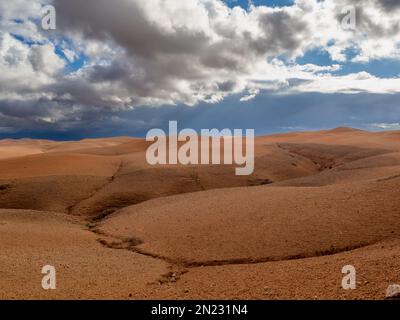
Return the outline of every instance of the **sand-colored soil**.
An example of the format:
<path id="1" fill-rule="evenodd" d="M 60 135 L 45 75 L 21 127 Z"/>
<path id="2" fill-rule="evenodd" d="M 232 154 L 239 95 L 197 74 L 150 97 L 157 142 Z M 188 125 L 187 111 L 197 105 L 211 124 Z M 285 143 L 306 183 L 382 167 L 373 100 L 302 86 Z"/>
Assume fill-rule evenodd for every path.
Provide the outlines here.
<path id="1" fill-rule="evenodd" d="M 372 244 L 392 236 L 400 236 L 400 209 L 397 202 L 392 201 L 400 194 L 400 178 L 371 185 L 343 185 L 320 188 L 290 187 L 266 187 L 223 189 L 148 201 L 122 210 L 103 222 L 98 229 L 112 236 L 127 238 L 134 237 L 144 242 L 136 248 L 153 255 L 165 257 L 174 261 L 200 265 L 241 262 L 284 260 L 300 257 L 307 257 L 343 251 L 368 244 Z"/>
<path id="2" fill-rule="evenodd" d="M 255 173 L 250 176 L 235 176 L 233 166 L 195 166 L 169 165 L 152 167 L 146 163 L 145 154 L 148 143 L 141 139 L 126 138 L 90 139 L 73 142 L 57 142 L 41 140 L 0 140 L 0 298 L 5 299 L 77 299 L 82 298 L 149 299 L 153 298 L 192 299 L 382 299 L 389 284 L 400 282 L 400 132 L 373 133 L 347 128 L 325 131 L 282 134 L 255 138 Z M 57 268 L 57 290 L 46 291 L 41 288 L 41 267 L 48 264 Z M 357 267 L 357 289 L 349 291 L 341 289 L 342 267 L 349 264 Z"/>
<path id="3" fill-rule="evenodd" d="M 98 237 L 91 232 L 83 229 L 81 224 L 70 217 L 52 212 L 43 212 L 19 210 L 2 210 L 0 212 L 0 240 L 2 248 L 0 258 L 0 265 L 1 283 L 0 298 L 36 299 L 83 298 L 97 299 L 106 298 L 128 298 L 130 294 L 142 294 L 148 284 L 157 282 L 161 275 L 168 273 L 168 265 L 162 261 L 153 259 L 137 254 L 123 250 L 114 250 L 108 249 L 96 241 Z M 44 291 L 41 286 L 42 275 L 41 270 L 44 265 L 53 265 L 56 269 L 56 290 Z"/>

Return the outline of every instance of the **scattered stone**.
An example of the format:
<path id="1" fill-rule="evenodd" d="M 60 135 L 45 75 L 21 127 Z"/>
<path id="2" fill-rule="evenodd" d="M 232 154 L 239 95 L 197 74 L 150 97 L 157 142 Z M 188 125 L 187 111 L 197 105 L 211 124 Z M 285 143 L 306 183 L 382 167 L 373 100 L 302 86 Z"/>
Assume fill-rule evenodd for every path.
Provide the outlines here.
<path id="1" fill-rule="evenodd" d="M 250 186 L 256 186 L 272 184 L 273 182 L 272 180 L 268 179 L 257 179 L 250 181 Z"/>
<path id="2" fill-rule="evenodd" d="M 86 224 L 86 226 L 89 230 L 95 228 L 97 225 L 94 223 L 90 223 L 90 222 Z"/>
<path id="3" fill-rule="evenodd" d="M 386 291 L 386 299 L 400 299 L 400 285 L 398 284 L 392 284 L 394 285 L 389 285 Z"/>

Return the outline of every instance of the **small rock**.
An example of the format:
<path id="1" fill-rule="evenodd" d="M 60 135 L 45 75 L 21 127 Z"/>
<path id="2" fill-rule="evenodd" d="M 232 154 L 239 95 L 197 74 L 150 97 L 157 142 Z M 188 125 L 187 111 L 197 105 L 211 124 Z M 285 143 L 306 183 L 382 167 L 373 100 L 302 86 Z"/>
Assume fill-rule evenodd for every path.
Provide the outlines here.
<path id="1" fill-rule="evenodd" d="M 389 285 L 386 291 L 386 299 L 400 299 L 400 285 L 396 284 L 392 284 L 394 285 Z"/>

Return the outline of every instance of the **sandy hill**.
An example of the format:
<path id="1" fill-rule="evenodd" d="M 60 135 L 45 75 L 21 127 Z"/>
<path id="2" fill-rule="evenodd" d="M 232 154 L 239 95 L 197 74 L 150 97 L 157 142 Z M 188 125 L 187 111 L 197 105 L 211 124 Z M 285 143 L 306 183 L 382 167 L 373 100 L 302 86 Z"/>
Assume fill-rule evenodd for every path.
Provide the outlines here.
<path id="1" fill-rule="evenodd" d="M 382 299 L 387 285 L 400 281 L 400 197 L 400 132 L 370 132 L 348 128 L 337 128 L 318 132 L 300 132 L 257 137 L 255 143 L 255 173 L 250 176 L 235 176 L 233 165 L 185 166 L 179 165 L 149 166 L 144 158 L 148 144 L 145 140 L 126 137 L 65 142 L 38 140 L 0 140 L 0 240 L 5 254 L 0 255 L 1 298 L 200 298 L 208 299 L 233 298 L 273 299 L 277 298 Z M 40 265 L 53 264 L 58 268 L 61 279 L 59 290 L 49 293 L 40 289 Z M 345 292 L 340 286 L 342 266 L 353 263 L 359 271 L 359 289 Z M 79 270 L 84 270 L 87 275 L 82 286 Z"/>

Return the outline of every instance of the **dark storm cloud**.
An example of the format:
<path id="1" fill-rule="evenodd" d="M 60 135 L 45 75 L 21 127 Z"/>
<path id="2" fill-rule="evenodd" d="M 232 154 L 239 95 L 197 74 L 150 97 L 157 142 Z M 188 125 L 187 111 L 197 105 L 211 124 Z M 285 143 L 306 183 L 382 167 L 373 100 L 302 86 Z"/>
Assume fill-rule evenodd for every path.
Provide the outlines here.
<path id="1" fill-rule="evenodd" d="M 54 0 L 58 14 L 58 30 L 67 34 L 79 33 L 84 38 L 103 42 L 122 50 L 109 64 L 89 67 L 86 74 L 88 81 L 101 82 L 116 81 L 138 98 L 151 98 L 190 104 L 218 95 L 223 96 L 230 92 L 220 84 L 249 74 L 256 63 L 268 56 L 286 53 L 290 56 L 301 47 L 303 41 L 308 35 L 307 22 L 294 15 L 282 10 L 263 12 L 253 15 L 259 31 L 238 31 L 234 23 L 229 23 L 230 16 L 224 13 L 222 3 L 210 0 L 196 4 L 193 20 L 205 19 L 205 22 L 190 26 L 177 23 L 172 26 L 161 18 L 156 21 L 151 20 L 142 3 L 128 0 L 86 0 L 84 7 L 79 0 Z M 232 85 L 231 90 L 244 90 Z M 221 19 L 227 20 L 221 25 Z M 161 11 L 166 8 L 155 8 Z M 189 83 L 182 85 L 182 81 Z"/>
<path id="2" fill-rule="evenodd" d="M 400 9 L 400 1 L 396 0 L 377 0 L 378 4 L 383 7 L 386 11 L 391 11 Z"/>
<path id="3" fill-rule="evenodd" d="M 374 129 L 373 124 L 400 122 L 400 110 L 398 106 L 400 95 L 387 95 L 363 93 L 355 95 L 314 93 L 284 96 L 279 96 L 263 93 L 251 101 L 244 103 L 239 103 L 237 97 L 229 97 L 217 107 L 212 105 L 202 103 L 192 109 L 182 105 L 174 106 L 165 106 L 156 108 L 140 107 L 130 111 L 123 110 L 116 112 L 105 111 L 99 117 L 95 108 L 88 108 L 75 119 L 71 118 L 61 124 L 61 128 L 54 124 L 37 121 L 35 126 L 30 131 L 15 133 L 11 136 L 31 136 L 46 138 L 57 137 L 63 139 L 76 139 L 88 137 L 130 135 L 135 136 L 145 136 L 148 130 L 154 128 L 161 128 L 168 131 L 168 121 L 178 121 L 179 129 L 188 128 L 199 130 L 203 128 L 234 129 L 254 128 L 257 135 L 275 132 L 284 132 L 298 130 L 328 129 L 340 126 L 348 126 L 366 129 Z M 4 124 L 0 113 L 0 129 Z M 0 133 L 0 137 L 10 136 Z"/>
<path id="4" fill-rule="evenodd" d="M 264 32 L 263 39 L 257 39 L 253 43 L 254 48 L 261 54 L 272 52 L 275 54 L 280 54 L 287 52 L 291 53 L 302 47 L 302 45 L 305 39 L 310 36 L 312 30 L 309 30 L 307 22 L 303 20 L 301 16 L 290 15 L 288 12 L 280 11 L 282 12 L 272 12 L 260 15 L 259 25 Z"/>
<path id="5" fill-rule="evenodd" d="M 376 11 L 372 16 L 368 9 L 373 8 L 380 10 L 379 19 L 385 19 L 387 16 L 387 20 L 394 15 L 398 18 L 398 14 L 397 10 L 400 9 L 400 1 L 396 0 L 336 0 L 336 16 L 338 21 L 341 21 L 349 13 L 341 10 L 347 6 L 353 6 L 356 10 L 356 31 L 373 38 L 386 37 L 392 37 L 400 32 L 400 24 L 398 20 L 393 23 L 387 23 L 388 21 L 383 22 L 377 19 Z"/>
<path id="6" fill-rule="evenodd" d="M 147 58 L 155 58 L 159 53 L 170 54 L 189 54 L 198 52 L 200 48 L 206 44 L 208 40 L 206 35 L 201 32 L 192 32 L 184 27 L 179 28 L 175 28 L 174 33 L 167 33 L 158 26 L 147 19 L 143 10 L 136 2 L 127 0 L 117 0 L 113 1 L 105 0 L 85 0 L 85 5 L 82 5 L 82 0 L 53 0 L 59 14 L 58 19 L 58 26 L 64 30 L 73 30 L 81 32 L 88 38 L 96 38 L 105 41 L 112 39 L 118 44 L 132 53 Z"/>

